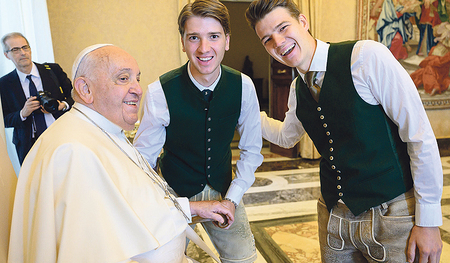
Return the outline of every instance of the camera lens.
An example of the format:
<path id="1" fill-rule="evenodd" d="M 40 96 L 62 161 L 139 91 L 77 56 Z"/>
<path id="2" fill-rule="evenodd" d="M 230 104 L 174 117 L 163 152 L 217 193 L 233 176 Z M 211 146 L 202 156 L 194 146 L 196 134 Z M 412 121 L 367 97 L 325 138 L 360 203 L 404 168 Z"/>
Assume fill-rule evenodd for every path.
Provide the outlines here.
<path id="1" fill-rule="evenodd" d="M 59 104 L 57 100 L 53 98 L 50 97 L 50 93 L 45 91 L 40 91 L 38 96 L 37 96 L 40 103 L 44 108 L 47 112 L 52 113 L 58 111 Z"/>

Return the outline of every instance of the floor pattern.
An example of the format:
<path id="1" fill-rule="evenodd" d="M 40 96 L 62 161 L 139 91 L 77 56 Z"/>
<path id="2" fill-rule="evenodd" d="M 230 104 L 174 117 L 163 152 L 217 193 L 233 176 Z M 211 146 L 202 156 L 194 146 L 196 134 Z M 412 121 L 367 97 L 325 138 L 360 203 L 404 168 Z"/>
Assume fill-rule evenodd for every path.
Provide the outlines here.
<path id="1" fill-rule="evenodd" d="M 317 227 L 316 201 L 319 195 L 319 169 L 317 160 L 310 161 L 299 159 L 293 159 L 272 155 L 271 158 L 267 158 L 261 167 L 257 171 L 255 184 L 248 190 L 243 199 L 255 239 L 258 252 L 257 263 L 277 262 L 304 262 L 313 263 L 320 262 L 320 257 Z M 441 235 L 444 242 L 444 249 L 441 258 L 441 263 L 450 263 L 450 156 L 441 158 L 444 171 L 444 189 L 442 199 L 442 206 L 444 223 L 441 227 Z M 203 251 L 189 243 L 187 254 L 203 263 L 214 262 Z M 196 230 L 212 248 L 213 247 L 204 231 L 200 226 Z"/>

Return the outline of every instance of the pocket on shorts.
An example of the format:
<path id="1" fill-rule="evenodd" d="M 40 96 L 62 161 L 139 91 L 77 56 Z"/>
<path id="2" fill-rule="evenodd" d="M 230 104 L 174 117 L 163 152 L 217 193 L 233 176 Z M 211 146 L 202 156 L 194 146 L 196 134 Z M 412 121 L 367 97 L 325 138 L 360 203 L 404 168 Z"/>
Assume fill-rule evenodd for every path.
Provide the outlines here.
<path id="1" fill-rule="evenodd" d="M 397 202 L 391 203 L 387 209 L 374 208 L 374 212 L 376 212 L 374 219 L 375 226 L 374 231 L 375 239 L 386 247 L 389 255 L 400 255 L 405 257 L 404 251 L 407 244 L 410 233 L 415 223 L 414 207 L 415 203 L 414 197 L 413 197 Z"/>
<path id="2" fill-rule="evenodd" d="M 373 209 L 379 215 L 375 215 L 374 220 L 376 221 L 377 227 L 376 235 L 378 240 L 387 240 L 396 239 L 400 242 L 406 242 L 410 232 L 415 223 L 415 202 L 414 196 L 396 202 L 390 203 L 386 209 L 378 208 Z"/>
<path id="3" fill-rule="evenodd" d="M 398 201 L 390 203 L 386 209 L 380 208 L 381 213 L 381 217 L 385 219 L 386 220 L 413 220 L 415 216 L 415 200 L 414 196 L 410 196 L 403 200 Z"/>

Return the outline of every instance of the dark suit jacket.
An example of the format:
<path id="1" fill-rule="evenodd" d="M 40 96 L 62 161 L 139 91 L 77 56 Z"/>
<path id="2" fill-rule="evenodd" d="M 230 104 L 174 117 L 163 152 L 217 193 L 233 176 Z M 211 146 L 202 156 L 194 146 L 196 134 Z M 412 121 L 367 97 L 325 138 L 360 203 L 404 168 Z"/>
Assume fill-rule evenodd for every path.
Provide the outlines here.
<path id="1" fill-rule="evenodd" d="M 21 121 L 20 112 L 26 102 L 26 98 L 17 73 L 17 68 L 0 79 L 0 91 L 5 127 L 14 127 L 13 138 L 13 143 L 15 144 L 20 163 L 21 163 L 32 146 L 34 140 L 32 140 L 32 118 L 28 117 L 25 121 Z M 51 72 L 42 64 L 34 63 L 39 71 L 44 91 L 49 91 L 52 97 L 60 101 L 66 101 L 71 107 L 74 101 L 71 96 L 72 85 L 66 74 L 58 64 L 52 63 L 48 63 L 48 64 L 55 75 L 52 76 Z M 58 111 L 52 114 L 56 120 L 58 118 L 65 112 Z M 57 81 L 55 80 L 54 76 L 56 77 Z"/>

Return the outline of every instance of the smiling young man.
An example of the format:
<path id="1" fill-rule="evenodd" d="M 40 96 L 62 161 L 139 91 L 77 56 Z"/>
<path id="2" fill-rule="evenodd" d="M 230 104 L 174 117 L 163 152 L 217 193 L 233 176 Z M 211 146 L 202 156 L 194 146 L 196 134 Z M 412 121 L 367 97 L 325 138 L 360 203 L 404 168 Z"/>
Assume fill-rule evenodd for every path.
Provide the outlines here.
<path id="1" fill-rule="evenodd" d="M 296 68 L 300 74 L 292 83 L 288 103 L 288 111 L 283 122 L 268 118 L 265 112 L 261 113 L 262 132 L 265 139 L 286 148 L 294 146 L 306 131 L 323 157 L 320 164 L 321 196 L 318 202 L 319 238 L 323 262 L 412 262 L 416 260 L 422 262 L 438 262 L 443 247 L 438 226 L 443 223 L 440 202 L 443 185 L 443 176 L 439 153 L 435 137 L 414 84 L 408 74 L 384 45 L 373 41 L 353 41 L 329 44 L 313 38 L 309 32 L 308 20 L 291 0 L 258 0 L 252 2 L 246 12 L 246 18 L 271 56 L 285 65 Z"/>
<path id="2" fill-rule="evenodd" d="M 162 174 L 169 184 L 179 196 L 186 196 L 193 200 L 220 200 L 223 205 L 235 211 L 235 221 L 229 230 L 217 228 L 210 222 L 203 223 L 220 255 L 222 262 L 253 262 L 256 258 L 255 244 L 241 198 L 255 181 L 254 172 L 262 162 L 261 148 L 262 144 L 259 109 L 255 88 L 249 77 L 221 64 L 223 58 L 230 45 L 230 30 L 228 9 L 217 0 L 198 0 L 182 8 L 178 20 L 179 30 L 183 47 L 189 59 L 186 64 L 161 76 L 157 81 L 149 85 L 147 94 L 144 100 L 144 113 L 134 141 L 135 145 L 147 159 L 152 166 L 156 166 L 157 159 L 163 147 L 164 150 L 159 163 Z M 236 163 L 236 173 L 233 179 L 231 160 L 232 156 L 230 147 L 236 128 L 240 135 L 240 158 Z"/>

